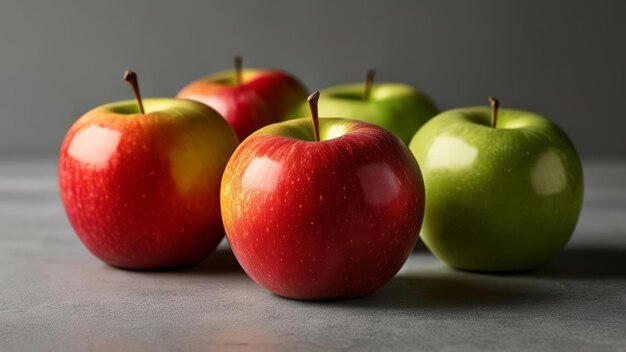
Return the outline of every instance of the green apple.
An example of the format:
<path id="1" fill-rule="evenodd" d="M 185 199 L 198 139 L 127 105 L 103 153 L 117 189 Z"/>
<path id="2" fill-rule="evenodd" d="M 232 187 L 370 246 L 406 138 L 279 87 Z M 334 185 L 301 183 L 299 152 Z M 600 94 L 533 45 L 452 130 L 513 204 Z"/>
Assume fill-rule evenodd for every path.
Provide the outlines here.
<path id="1" fill-rule="evenodd" d="M 422 169 L 426 191 L 426 212 L 421 237 L 433 254 L 452 267 L 468 270 L 493 272 L 522 271 L 540 267 L 556 255 L 565 247 L 577 223 L 583 200 L 583 175 L 580 159 L 570 139 L 559 127 L 542 116 L 526 111 L 503 109 L 498 114 L 497 103 L 494 99 L 492 109 L 480 107 L 456 109 L 439 114 L 420 129 L 410 143 L 410 148 Z"/>
<path id="2" fill-rule="evenodd" d="M 328 88 L 321 91 L 319 103 L 319 111 L 320 117 L 329 117 L 340 116 L 364 121 L 383 127 L 397 136 L 407 145 L 415 133 L 427 120 L 437 114 L 438 110 L 430 98 L 410 85 L 398 83 L 368 83 L 361 83 L 342 85 Z M 297 117 L 307 116 L 306 107 L 304 103 Z"/>

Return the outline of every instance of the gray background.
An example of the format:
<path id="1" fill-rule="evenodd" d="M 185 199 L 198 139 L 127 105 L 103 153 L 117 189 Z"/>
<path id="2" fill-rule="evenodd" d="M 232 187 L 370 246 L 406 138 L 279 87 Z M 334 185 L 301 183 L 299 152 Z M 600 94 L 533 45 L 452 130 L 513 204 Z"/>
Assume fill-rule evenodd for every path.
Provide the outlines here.
<path id="1" fill-rule="evenodd" d="M 626 20 L 626 2 L 616 1 L 245 1 L 38 1 L 1 0 L 0 6 L 0 154 L 55 154 L 66 130 L 82 113 L 100 104 L 131 97 L 131 92 L 121 79 L 122 71 L 129 67 L 138 71 L 144 96 L 170 96 L 192 79 L 230 66 L 232 54 L 241 53 L 249 66 L 282 68 L 295 74 L 311 89 L 360 80 L 368 67 L 378 68 L 380 80 L 402 81 L 416 85 L 431 95 L 442 109 L 486 103 L 487 94 L 499 97 L 503 106 L 523 108 L 539 112 L 553 119 L 569 133 L 584 157 L 626 157 L 626 143 L 623 139 L 626 123 L 622 102 L 626 97 Z"/>

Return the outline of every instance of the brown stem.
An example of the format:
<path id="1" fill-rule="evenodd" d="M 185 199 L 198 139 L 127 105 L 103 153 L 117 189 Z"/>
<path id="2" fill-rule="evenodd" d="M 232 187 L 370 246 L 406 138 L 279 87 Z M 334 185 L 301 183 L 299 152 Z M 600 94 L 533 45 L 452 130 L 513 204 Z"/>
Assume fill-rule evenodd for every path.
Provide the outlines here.
<path id="1" fill-rule="evenodd" d="M 488 99 L 492 109 L 491 112 L 491 127 L 494 128 L 496 127 L 498 110 L 499 106 L 499 102 L 498 99 L 496 99 L 490 96 Z"/>
<path id="2" fill-rule="evenodd" d="M 242 60 L 241 56 L 238 55 L 234 57 L 234 61 L 235 79 L 236 85 L 241 85 L 242 81 Z"/>
<path id="3" fill-rule="evenodd" d="M 374 80 L 375 74 L 375 70 L 371 69 L 369 70 L 368 70 L 366 74 L 366 78 L 364 86 L 364 101 L 368 101 L 370 99 L 371 91 Z"/>
<path id="4" fill-rule="evenodd" d="M 311 115 L 313 126 L 315 142 L 320 142 L 319 131 L 319 121 L 318 108 L 319 90 L 310 95 L 307 99 Z"/>
<path id="5" fill-rule="evenodd" d="M 138 107 L 141 114 L 145 114 L 145 112 L 140 92 L 138 82 L 137 76 L 135 72 L 130 70 L 126 70 L 123 79 L 130 84 L 134 92 L 134 94 L 136 98 Z"/>

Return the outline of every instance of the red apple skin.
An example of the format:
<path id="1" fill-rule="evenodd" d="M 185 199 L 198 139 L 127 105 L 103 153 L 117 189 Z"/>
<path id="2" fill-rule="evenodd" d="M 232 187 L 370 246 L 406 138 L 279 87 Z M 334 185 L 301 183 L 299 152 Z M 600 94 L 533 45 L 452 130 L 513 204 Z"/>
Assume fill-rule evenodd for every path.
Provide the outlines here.
<path id="1" fill-rule="evenodd" d="M 83 115 L 69 130 L 62 145 L 59 160 L 59 174 L 61 194 L 68 218 L 78 236 L 89 250 L 104 262 L 117 267 L 147 270 L 167 269 L 191 265 L 202 260 L 216 248 L 224 235 L 219 206 L 219 188 L 223 169 L 237 144 L 236 135 L 217 113 L 205 105 L 190 101 L 177 101 L 173 99 L 161 99 L 175 106 L 169 111 L 156 111 L 145 115 L 117 113 L 109 106 L 99 107 Z M 147 111 L 153 103 L 150 99 L 144 99 Z M 113 104 L 136 104 L 131 101 Z"/>
<path id="2" fill-rule="evenodd" d="M 274 70 L 259 70 L 247 69 L 242 72 L 242 84 L 238 85 L 234 83 L 234 71 L 221 72 L 190 83 L 178 93 L 176 97 L 199 101 L 213 108 L 221 114 L 235 130 L 240 141 L 242 141 L 253 132 L 267 125 L 285 120 L 300 106 L 301 102 L 306 100 L 308 94 L 306 89 L 296 78 L 285 72 Z"/>
<path id="3" fill-rule="evenodd" d="M 308 119 L 298 119 L 269 126 L 253 134 L 238 147 L 228 164 L 223 177 L 221 195 L 222 212 L 228 240 L 240 264 L 253 280 L 275 294 L 292 299 L 315 300 L 342 299 L 367 295 L 387 283 L 401 268 L 416 243 L 424 212 L 424 185 L 417 163 L 402 141 L 382 128 L 363 122 L 341 119 L 320 119 L 320 128 L 341 120 L 350 130 L 341 137 L 320 142 L 312 142 L 285 136 L 285 129 L 297 134 L 311 128 Z"/>

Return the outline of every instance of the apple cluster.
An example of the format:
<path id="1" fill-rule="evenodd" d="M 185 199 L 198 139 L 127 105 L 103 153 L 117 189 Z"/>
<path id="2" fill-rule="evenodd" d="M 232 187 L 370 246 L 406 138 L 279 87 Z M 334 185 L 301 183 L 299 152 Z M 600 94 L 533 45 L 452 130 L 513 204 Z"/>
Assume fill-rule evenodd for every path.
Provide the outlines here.
<path id="1" fill-rule="evenodd" d="M 420 237 L 435 256 L 454 268 L 484 272 L 521 271 L 541 267 L 564 248 L 577 222 L 583 200 L 583 177 L 580 159 L 569 137 L 551 121 L 531 112 L 499 108 L 497 100 L 490 98 L 491 107 L 473 107 L 450 110 L 439 114 L 432 100 L 412 86 L 398 83 L 374 83 L 372 70 L 364 83 L 338 86 L 310 94 L 297 78 L 283 71 L 243 69 L 237 56 L 234 69 L 204 77 L 182 88 L 176 98 L 142 98 L 134 71 L 126 71 L 124 78 L 134 90 L 135 99 L 102 105 L 81 116 L 66 133 L 59 155 L 59 178 L 62 199 L 68 218 L 79 238 L 93 254 L 109 265 L 134 270 L 161 270 L 191 266 L 205 259 L 225 236 L 242 268 L 254 281 L 277 295 L 297 299 L 340 299 L 366 295 L 383 286 L 400 270 Z"/>

